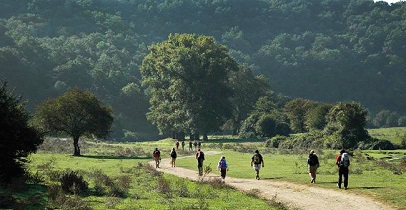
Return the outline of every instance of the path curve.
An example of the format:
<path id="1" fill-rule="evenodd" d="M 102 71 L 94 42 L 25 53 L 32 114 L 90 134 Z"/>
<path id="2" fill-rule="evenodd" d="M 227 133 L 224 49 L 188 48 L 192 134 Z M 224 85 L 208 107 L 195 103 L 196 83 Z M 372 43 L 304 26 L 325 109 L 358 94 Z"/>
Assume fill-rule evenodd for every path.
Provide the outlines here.
<path id="1" fill-rule="evenodd" d="M 282 181 L 266 180 L 244 179 L 240 178 L 226 177 L 225 184 L 233 187 L 241 191 L 258 190 L 260 192 L 259 196 L 265 199 L 280 202 L 292 209 L 313 210 L 323 209 L 336 210 L 348 209 L 365 210 L 390 210 L 394 208 L 383 204 L 370 198 L 349 191 L 326 189 Z M 160 167 L 156 170 L 180 177 L 196 181 L 199 179 L 197 170 L 192 170 L 179 167 L 171 167 L 170 162 L 170 158 L 162 159 Z M 204 176 L 205 179 L 218 178 L 219 175 L 210 174 Z M 211 151 L 206 151 L 205 154 L 218 154 L 221 152 Z M 152 161 L 148 163 L 154 167 L 156 162 Z M 182 158 L 189 158 L 193 156 L 188 156 L 186 157 L 179 157 Z"/>

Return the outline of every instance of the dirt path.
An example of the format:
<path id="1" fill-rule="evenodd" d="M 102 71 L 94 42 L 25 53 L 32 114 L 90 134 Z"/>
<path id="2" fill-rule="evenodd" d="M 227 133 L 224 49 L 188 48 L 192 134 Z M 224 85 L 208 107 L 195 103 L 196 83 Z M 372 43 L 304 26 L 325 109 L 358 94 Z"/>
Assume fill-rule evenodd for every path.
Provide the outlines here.
<path id="1" fill-rule="evenodd" d="M 342 190 L 336 190 L 319 188 L 306 185 L 295 184 L 283 181 L 265 180 L 246 179 L 238 178 L 226 177 L 225 183 L 241 191 L 246 191 L 256 189 L 260 191 L 260 196 L 269 200 L 273 199 L 278 202 L 280 202 L 292 209 L 315 210 L 323 209 L 336 210 L 344 210 L 342 209 L 350 210 L 354 209 L 359 210 L 374 210 L 383 209 L 388 210 L 392 208 L 367 197 L 355 193 L 350 190 L 346 191 Z M 199 177 L 196 170 L 192 170 L 179 167 L 170 167 L 170 159 L 162 159 L 160 168 L 158 170 L 162 172 L 197 181 Z M 210 178 L 219 177 L 219 175 L 209 174 L 210 175 L 203 177 L 208 179 Z M 215 154 L 218 152 L 211 152 L 207 151 L 206 154 Z M 154 165 L 153 161 L 149 164 Z"/>

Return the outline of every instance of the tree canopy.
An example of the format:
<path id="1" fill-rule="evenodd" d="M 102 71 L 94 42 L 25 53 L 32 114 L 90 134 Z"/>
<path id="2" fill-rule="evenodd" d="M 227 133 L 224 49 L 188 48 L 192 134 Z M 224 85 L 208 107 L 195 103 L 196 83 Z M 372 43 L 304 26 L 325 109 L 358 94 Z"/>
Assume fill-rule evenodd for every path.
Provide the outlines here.
<path id="1" fill-rule="evenodd" d="M 84 135 L 91 137 L 94 136 L 102 138 L 106 137 L 109 133 L 113 121 L 112 110 L 110 107 L 104 106 L 102 102 L 93 94 L 90 92 L 84 91 L 78 88 L 75 88 L 56 98 L 50 99 L 45 101 L 38 106 L 35 116 L 36 123 L 46 132 L 57 134 L 62 133 L 73 137 L 74 153 L 72 153 L 76 156 L 80 155 L 80 148 L 78 144 L 79 138 Z"/>
<path id="2" fill-rule="evenodd" d="M 18 178 L 25 173 L 24 164 L 28 155 L 36 151 L 38 146 L 43 142 L 43 138 L 40 132 L 29 123 L 30 117 L 29 113 L 25 110 L 24 105 L 26 103 L 20 103 L 20 97 L 15 96 L 13 93 L 9 93 L 7 86 L 7 82 L 2 82 L 0 89 L 0 161 L 0 184 L 4 184 L 14 178 Z"/>
<path id="3" fill-rule="evenodd" d="M 218 130 L 231 115 L 232 109 L 229 98 L 233 95 L 228 83 L 228 79 L 230 72 L 238 70 L 238 66 L 235 60 L 227 54 L 227 48 L 217 43 L 213 37 L 203 36 L 199 36 L 192 34 L 175 34 L 169 36 L 166 41 L 150 46 L 150 53 L 146 56 L 140 69 L 143 77 L 143 84 L 149 88 L 151 109 L 148 113 L 148 119 L 158 126 L 160 132 L 183 131 L 206 134 L 211 131 Z"/>
<path id="4" fill-rule="evenodd" d="M 359 101 L 374 115 L 383 110 L 397 113 L 399 118 L 406 115 L 404 107 L 406 87 L 405 77 L 406 55 L 405 19 L 406 2 L 402 1 L 391 4 L 382 1 L 364 0 L 322 0 L 318 1 L 300 0 L 252 0 L 248 1 L 240 0 L 225 1 L 211 0 L 175 0 L 171 1 L 153 0 L 83 0 L 79 1 L 67 0 L 52 1 L 48 0 L 23 1 L 1 0 L 0 8 L 0 76 L 8 79 L 9 83 L 28 100 L 27 109 L 32 111 L 40 103 L 46 99 L 55 97 L 76 86 L 92 92 L 114 109 L 114 115 L 118 117 L 113 126 L 114 138 L 121 139 L 129 132 L 137 136 L 146 133 L 157 134 L 156 128 L 144 117 L 149 108 L 148 97 L 141 85 L 140 67 L 143 59 L 148 52 L 147 46 L 164 41 L 172 33 L 192 33 L 215 37 L 219 44 L 227 45 L 229 53 L 238 63 L 248 66 L 254 75 L 265 75 L 273 92 L 294 98 L 300 98 L 328 103 L 340 101 Z"/>

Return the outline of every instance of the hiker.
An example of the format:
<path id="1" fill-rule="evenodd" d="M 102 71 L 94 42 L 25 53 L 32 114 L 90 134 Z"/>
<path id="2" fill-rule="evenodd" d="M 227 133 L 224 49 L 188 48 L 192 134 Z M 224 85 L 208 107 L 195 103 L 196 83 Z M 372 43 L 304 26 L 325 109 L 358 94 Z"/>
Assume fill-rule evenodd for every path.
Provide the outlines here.
<path id="1" fill-rule="evenodd" d="M 223 182 L 225 181 L 226 173 L 228 170 L 228 166 L 227 162 L 225 158 L 225 156 L 222 156 L 219 161 L 218 164 L 217 168 L 219 169 L 221 173 L 221 177 Z"/>
<path id="2" fill-rule="evenodd" d="M 194 146 L 195 151 L 197 147 L 197 141 L 195 140 L 193 144 Z"/>
<path id="3" fill-rule="evenodd" d="M 189 140 L 189 150 L 193 150 L 192 146 L 193 144 L 191 140 Z"/>
<path id="4" fill-rule="evenodd" d="M 203 161 L 205 160 L 203 150 L 202 152 L 199 148 L 196 153 L 196 157 L 198 164 L 198 168 L 199 176 L 202 176 L 203 174 Z"/>
<path id="5" fill-rule="evenodd" d="M 171 165 L 172 167 L 176 167 L 176 163 L 174 162 L 176 162 L 177 154 L 174 147 L 173 149 L 172 147 L 172 150 L 170 154 L 171 158 L 172 158 L 171 161 Z"/>
<path id="6" fill-rule="evenodd" d="M 160 161 L 161 160 L 160 153 L 160 152 L 158 148 L 155 148 L 154 152 L 153 150 L 153 157 L 154 159 L 156 164 L 156 168 L 159 168 Z"/>
<path id="7" fill-rule="evenodd" d="M 176 150 L 180 149 L 179 148 L 179 141 L 177 140 L 175 144 L 176 146 Z"/>
<path id="8" fill-rule="evenodd" d="M 182 146 L 182 150 L 184 150 L 185 145 L 185 141 L 183 139 L 181 144 Z"/>
<path id="9" fill-rule="evenodd" d="M 319 161 L 317 156 L 314 151 L 315 150 L 311 150 L 308 157 L 307 162 L 309 171 L 309 175 L 311 179 L 311 183 L 315 183 L 316 181 L 316 173 L 319 166 Z"/>
<path id="10" fill-rule="evenodd" d="M 341 189 L 342 179 L 344 176 L 344 189 L 347 190 L 348 188 L 348 178 L 350 162 L 349 158 L 349 154 L 343 149 L 339 152 L 341 153 L 336 157 L 336 163 L 338 167 L 339 174 L 337 186 Z"/>
<path id="11" fill-rule="evenodd" d="M 252 158 L 251 159 L 251 167 L 253 167 L 255 169 L 256 173 L 256 179 L 258 180 L 260 179 L 259 174 L 260 168 L 261 170 L 261 164 L 263 168 L 264 167 L 264 163 L 262 155 L 260 154 L 258 150 L 256 150 Z"/>
<path id="12" fill-rule="evenodd" d="M 197 143 L 197 146 L 200 150 L 201 146 L 201 142 L 200 139 Z"/>

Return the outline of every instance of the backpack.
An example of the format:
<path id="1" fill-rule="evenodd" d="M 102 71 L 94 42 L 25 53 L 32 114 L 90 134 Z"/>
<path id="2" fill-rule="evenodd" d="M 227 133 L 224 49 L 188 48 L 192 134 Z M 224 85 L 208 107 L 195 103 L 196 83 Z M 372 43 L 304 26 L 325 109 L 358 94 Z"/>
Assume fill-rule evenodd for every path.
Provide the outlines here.
<path id="1" fill-rule="evenodd" d="M 223 158 L 221 161 L 220 159 L 219 166 L 221 168 L 227 168 L 227 164 L 225 160 Z"/>
<path id="2" fill-rule="evenodd" d="M 173 158 L 177 158 L 177 154 L 176 151 L 172 151 L 170 156 Z"/>
<path id="3" fill-rule="evenodd" d="M 201 150 L 198 155 L 198 159 L 201 160 L 206 160 L 204 158 L 204 154 Z"/>
<path id="4" fill-rule="evenodd" d="M 314 154 L 310 154 L 309 157 L 309 163 L 308 161 L 309 165 L 313 166 L 317 164 L 318 162 L 318 157 Z"/>
<path id="5" fill-rule="evenodd" d="M 261 164 L 261 158 L 259 154 L 255 154 L 253 158 L 254 162 L 254 164 Z"/>
<path id="6" fill-rule="evenodd" d="M 155 158 L 160 157 L 160 152 L 157 150 L 156 149 L 153 153 L 153 155 Z"/>
<path id="7" fill-rule="evenodd" d="M 347 167 L 350 165 L 349 160 L 349 154 L 347 153 L 343 153 L 341 156 L 340 166 Z"/>

